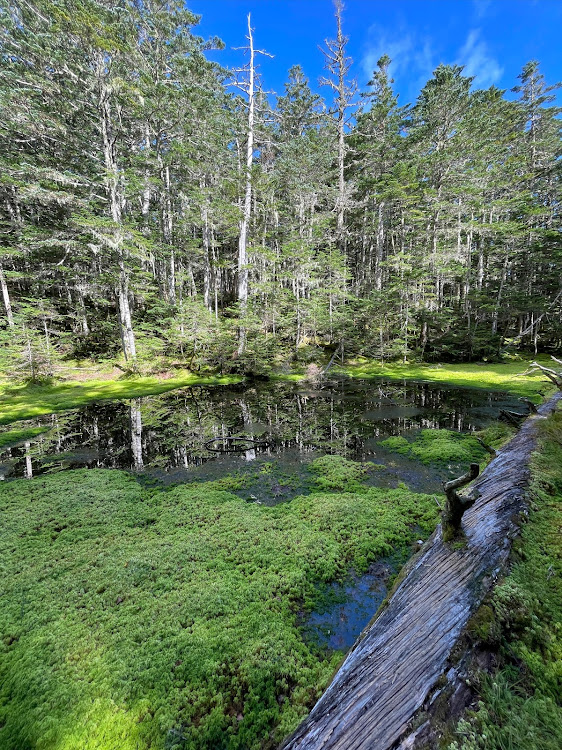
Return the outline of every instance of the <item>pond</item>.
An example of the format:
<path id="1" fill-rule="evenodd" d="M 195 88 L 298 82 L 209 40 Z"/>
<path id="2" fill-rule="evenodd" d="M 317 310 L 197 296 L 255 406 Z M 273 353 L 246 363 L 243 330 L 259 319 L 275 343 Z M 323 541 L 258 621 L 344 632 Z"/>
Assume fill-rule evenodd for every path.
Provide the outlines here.
<path id="1" fill-rule="evenodd" d="M 167 483 L 215 479 L 233 472 L 252 471 L 257 464 L 274 461 L 277 468 L 298 473 L 299 466 L 324 453 L 339 454 L 358 461 L 375 461 L 385 466 L 376 479 L 378 486 L 394 486 L 401 480 L 416 491 L 432 491 L 440 486 L 441 477 L 435 471 L 389 452 L 379 443 L 387 437 L 411 434 L 422 428 L 444 428 L 465 433 L 483 428 L 498 417 L 500 409 L 522 409 L 515 397 L 498 392 L 440 386 L 431 383 L 338 379 L 316 386 L 261 382 L 251 385 L 188 387 L 161 395 L 127 400 L 94 403 L 86 407 L 18 423 L 18 427 L 45 428 L 45 432 L 19 444 L 0 449 L 0 478 L 9 479 L 80 467 L 116 468 L 134 471 Z M 268 505 L 289 499 L 292 493 L 264 482 L 249 492 Z M 250 442 L 224 440 L 229 437 L 250 438 Z"/>
<path id="2" fill-rule="evenodd" d="M 55 414 L 17 424 L 18 428 L 45 432 L 0 449 L 0 478 L 8 480 L 79 468 L 117 468 L 134 472 L 140 482 L 167 484 L 215 480 L 233 476 L 243 479 L 231 489 L 245 501 L 273 505 L 310 491 L 309 463 L 323 454 L 338 454 L 378 469 L 367 472 L 366 483 L 387 488 L 403 483 L 415 492 L 442 492 L 442 481 L 459 473 L 460 465 L 454 463 L 426 464 L 381 445 L 386 438 L 400 436 L 413 437 L 425 428 L 469 432 L 484 428 L 498 418 L 500 409 L 523 409 L 515 397 L 499 392 L 448 387 L 423 382 L 337 379 L 316 386 L 261 382 L 231 386 L 189 387 L 157 396 L 92 404 L 83 408 Z M 328 647 L 345 650 L 350 647 L 387 593 L 387 581 L 403 561 L 391 560 L 376 565 L 366 575 L 330 585 L 323 608 L 302 623 L 305 634 Z"/>

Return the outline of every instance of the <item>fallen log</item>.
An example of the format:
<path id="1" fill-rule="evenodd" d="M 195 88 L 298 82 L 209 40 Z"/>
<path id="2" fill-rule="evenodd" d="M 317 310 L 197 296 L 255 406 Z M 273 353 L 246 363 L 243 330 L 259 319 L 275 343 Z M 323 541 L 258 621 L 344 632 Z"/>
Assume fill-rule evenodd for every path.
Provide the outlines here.
<path id="1" fill-rule="evenodd" d="M 524 397 L 520 397 L 518 400 L 525 404 L 529 407 L 530 413 L 535 414 L 537 414 L 537 408 L 535 404 L 529 399 Z"/>
<path id="2" fill-rule="evenodd" d="M 539 414 L 529 417 L 508 445 L 502 449 L 473 484 L 473 490 L 479 494 L 475 503 L 463 516 L 461 524 L 467 543 L 458 550 L 443 542 L 441 527 L 437 529 L 421 550 L 406 566 L 386 606 L 382 607 L 351 650 L 326 691 L 304 721 L 283 746 L 284 750 L 390 750 L 406 732 L 411 718 L 423 703 L 431 689 L 448 668 L 448 658 L 470 616 L 479 605 L 508 559 L 513 534 L 517 528 L 514 516 L 523 508 L 528 477 L 528 461 L 535 444 L 538 423 L 562 397 L 560 392 L 539 408 Z"/>
<path id="3" fill-rule="evenodd" d="M 487 443 L 477 436 L 476 439 L 480 444 L 488 453 L 494 457 L 497 455 L 497 451 Z"/>

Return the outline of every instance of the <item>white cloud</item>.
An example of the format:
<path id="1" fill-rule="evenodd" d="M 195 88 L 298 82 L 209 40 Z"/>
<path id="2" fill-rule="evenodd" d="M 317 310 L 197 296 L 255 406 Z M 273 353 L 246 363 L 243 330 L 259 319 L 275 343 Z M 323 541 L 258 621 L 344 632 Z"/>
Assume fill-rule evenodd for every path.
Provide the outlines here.
<path id="1" fill-rule="evenodd" d="M 409 96 L 420 89 L 431 76 L 436 64 L 432 43 L 430 37 L 422 37 L 412 30 L 404 28 L 398 29 L 395 35 L 389 36 L 384 29 L 375 24 L 370 27 L 368 33 L 368 41 L 360 64 L 366 79 L 370 79 L 381 56 L 387 54 L 392 60 L 389 70 L 391 77 L 398 79 L 403 76 L 409 79 Z"/>
<path id="2" fill-rule="evenodd" d="M 458 53 L 457 64 L 464 65 L 464 76 L 475 76 L 475 83 L 478 87 L 486 88 L 499 81 L 505 70 L 499 64 L 497 60 L 490 55 L 486 43 L 480 39 L 480 29 L 471 29 L 463 46 Z"/>

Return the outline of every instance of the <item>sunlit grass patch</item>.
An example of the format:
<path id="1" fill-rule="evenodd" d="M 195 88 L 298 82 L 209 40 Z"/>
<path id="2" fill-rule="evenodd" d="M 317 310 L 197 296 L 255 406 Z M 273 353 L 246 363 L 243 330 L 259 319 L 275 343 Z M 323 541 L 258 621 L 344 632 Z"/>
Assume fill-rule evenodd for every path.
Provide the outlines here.
<path id="1" fill-rule="evenodd" d="M 162 380 L 154 377 L 128 378 L 121 378 L 117 380 L 91 380 L 79 383 L 72 382 L 44 385 L 0 386 L 0 424 L 5 424 L 50 413 L 79 407 L 93 401 L 123 398 L 132 398 L 163 393 L 177 388 L 196 385 L 227 385 L 239 382 L 244 378 L 237 376 L 200 376 L 190 373 L 186 373 L 179 376 Z"/>
<path id="2" fill-rule="evenodd" d="M 337 370 L 355 378 L 378 377 L 400 380 L 419 380 L 451 384 L 456 386 L 473 387 L 505 391 L 532 398 L 537 402 L 541 400 L 539 396 L 552 392 L 553 388 L 539 372 L 529 375 L 522 375 L 529 368 L 531 360 L 520 360 L 503 363 L 432 364 L 409 363 L 405 364 L 392 363 L 381 365 L 378 361 L 359 359 Z M 550 363 L 550 359 L 542 356 L 542 361 Z"/>

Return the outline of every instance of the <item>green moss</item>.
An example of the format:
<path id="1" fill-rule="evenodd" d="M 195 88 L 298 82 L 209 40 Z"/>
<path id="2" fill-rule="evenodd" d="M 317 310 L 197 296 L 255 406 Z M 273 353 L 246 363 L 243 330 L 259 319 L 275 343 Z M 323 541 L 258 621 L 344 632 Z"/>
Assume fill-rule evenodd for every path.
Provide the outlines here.
<path id="1" fill-rule="evenodd" d="M 536 394 L 545 394 L 554 391 L 553 387 L 545 381 L 543 376 L 539 374 L 522 375 L 530 366 L 530 360 L 519 360 L 503 363 L 436 364 L 409 363 L 405 365 L 394 363 L 382 365 L 376 361 L 360 359 L 338 370 L 352 377 L 360 378 L 373 377 L 382 377 L 394 380 L 419 380 L 443 383 L 459 386 L 485 388 L 489 390 L 501 390 L 532 398 L 536 403 L 542 399 Z M 543 357 L 544 363 L 551 363 L 551 359 Z"/>
<path id="2" fill-rule="evenodd" d="M 40 434 L 49 430 L 51 426 L 41 426 L 35 427 L 17 430 L 11 430 L 0 433 L 0 449 L 12 446 L 22 442 L 30 440 Z"/>
<path id="3" fill-rule="evenodd" d="M 158 489 L 143 486 L 127 473 L 110 470 L 78 470 L 0 485 L 0 578 L 3 598 L 0 613 L 0 747 L 6 750 L 40 749 L 45 750 L 152 750 L 165 747 L 251 749 L 274 743 L 296 727 L 328 682 L 341 657 L 321 652 L 305 642 L 298 627 L 299 613 L 314 606 L 323 584 L 344 577 L 351 567 L 360 573 L 382 555 L 408 548 L 414 537 L 429 534 L 437 522 L 436 506 L 431 496 L 414 494 L 405 489 L 385 490 L 362 486 L 360 492 L 315 492 L 274 508 L 247 503 L 213 483 Z M 330 476 L 362 476 L 362 466 L 330 467 Z"/>
<path id="4" fill-rule="evenodd" d="M 485 443 L 493 448 L 498 449 L 513 436 L 515 431 L 514 428 L 504 422 L 496 421 L 481 431 L 477 432 L 475 436 L 480 438 Z"/>
<path id="5" fill-rule="evenodd" d="M 353 461 L 348 460 L 341 456 L 337 455 L 327 455 L 316 459 L 310 463 L 309 468 L 313 473 L 318 475 L 315 479 L 315 483 L 318 488 L 322 490 L 340 490 L 348 492 L 356 491 L 361 480 L 367 472 L 367 468 L 361 464 Z"/>
<path id="6" fill-rule="evenodd" d="M 467 625 L 467 634 L 474 640 L 478 640 L 490 645 L 497 644 L 500 634 L 499 624 L 498 619 L 494 610 L 489 604 L 483 604 L 470 619 Z"/>
<path id="7" fill-rule="evenodd" d="M 440 429 L 424 429 L 417 434 L 412 442 L 403 437 L 391 437 L 378 443 L 388 449 L 421 461 L 425 464 L 436 463 L 447 463 L 451 462 L 466 463 L 482 460 L 487 453 L 473 435 Z"/>
<path id="8" fill-rule="evenodd" d="M 494 591 L 488 613 L 478 628 L 483 640 L 500 642 L 500 666 L 496 673 L 482 680 L 480 705 L 474 715 L 462 721 L 457 728 L 458 739 L 448 746 L 453 750 L 502 750 L 506 748 L 536 748 L 542 750 L 556 750 L 562 746 L 562 539 L 560 532 L 562 521 L 562 413 L 558 412 L 542 423 L 539 448 L 532 461 L 532 485 L 533 507 L 527 523 L 522 527 L 518 554 L 509 575 Z"/>
<path id="9" fill-rule="evenodd" d="M 46 414 L 78 407 L 93 401 L 122 398 L 133 398 L 161 393 L 178 388 L 193 385 L 225 385 L 242 381 L 240 376 L 216 376 L 200 377 L 189 373 L 173 378 L 161 380 L 154 377 L 124 378 L 117 380 L 88 381 L 83 383 L 71 382 L 53 385 L 36 385 L 16 386 L 0 388 L 0 424 L 5 424 Z"/>

